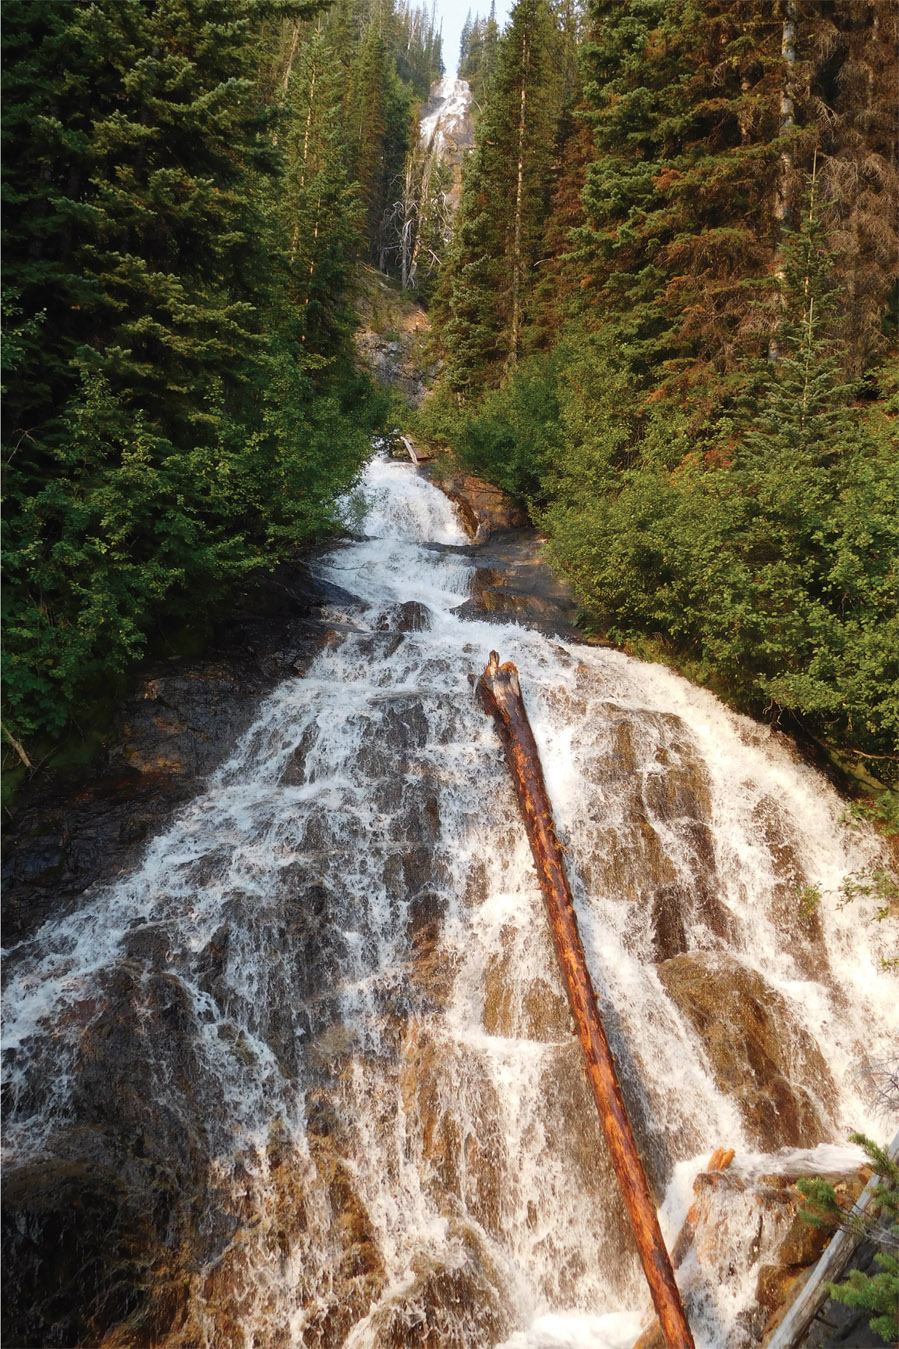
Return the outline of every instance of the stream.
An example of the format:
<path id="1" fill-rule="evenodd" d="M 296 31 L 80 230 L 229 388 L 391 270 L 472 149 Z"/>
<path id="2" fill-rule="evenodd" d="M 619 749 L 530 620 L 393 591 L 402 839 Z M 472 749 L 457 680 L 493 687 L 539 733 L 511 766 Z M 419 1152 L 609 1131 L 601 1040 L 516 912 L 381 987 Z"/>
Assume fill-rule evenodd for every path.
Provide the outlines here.
<path id="1" fill-rule="evenodd" d="M 667 1239 L 672 1243 L 711 1151 L 726 1145 L 747 1188 L 727 1193 L 678 1273 L 698 1349 L 735 1349 L 758 1341 L 757 1277 L 787 1221 L 754 1202 L 753 1178 L 854 1166 L 849 1130 L 885 1131 L 872 1114 L 870 1069 L 896 1045 L 896 986 L 873 896 L 839 907 L 839 883 L 880 859 L 877 837 L 843 821 L 844 803 L 783 737 L 736 714 L 665 668 L 519 626 L 466 615 L 476 563 L 450 501 L 410 466 L 375 457 L 345 514 L 356 535 L 316 564 L 338 596 L 327 615 L 334 634 L 305 675 L 281 682 L 203 790 L 147 848 L 138 868 L 6 952 L 4 1082 L 9 1261 L 19 1290 L 16 1329 L 24 1344 L 164 1345 L 173 1349 L 332 1349 L 630 1349 L 650 1306 L 573 1033 L 526 839 L 494 727 L 475 699 L 474 684 L 492 648 L 517 664 L 568 864 L 588 962 Z M 811 885 L 822 899 L 804 915 L 798 895 Z"/>

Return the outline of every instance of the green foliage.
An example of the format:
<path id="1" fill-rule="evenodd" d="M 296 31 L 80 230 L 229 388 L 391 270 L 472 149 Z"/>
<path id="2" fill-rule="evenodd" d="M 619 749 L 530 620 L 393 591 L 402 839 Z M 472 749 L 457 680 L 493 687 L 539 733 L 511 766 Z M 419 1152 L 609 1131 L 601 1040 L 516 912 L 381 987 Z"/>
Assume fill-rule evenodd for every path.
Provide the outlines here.
<path id="1" fill-rule="evenodd" d="M 756 0 L 588 0 L 586 34 L 557 7 L 545 31 L 533 6 L 517 5 L 483 98 L 475 148 L 466 166 L 454 245 L 433 310 L 445 354 L 442 430 L 466 465 L 529 501 L 579 592 L 586 624 L 636 651 L 662 656 L 744 709 L 824 739 L 845 772 L 888 787 L 896 778 L 899 708 L 895 654 L 899 646 L 899 466 L 895 453 L 895 378 L 888 365 L 867 368 L 891 338 L 899 177 L 891 145 L 899 15 L 845 1 L 786 9 Z M 475 61 L 481 21 L 469 21 L 463 34 L 463 60 Z M 570 53 L 580 48 L 581 84 L 570 72 Z"/>
<path id="2" fill-rule="evenodd" d="M 745 709 L 778 717 L 785 709 L 814 734 L 865 758 L 889 782 L 899 727 L 895 658 L 899 635 L 896 599 L 899 558 L 899 475 L 891 419 L 881 406 L 856 403 L 854 385 L 845 381 L 829 254 L 814 205 L 808 202 L 799 229 L 784 243 L 784 292 L 778 327 L 779 359 L 745 368 L 743 394 L 702 420 L 662 399 L 642 397 L 639 375 L 608 346 L 606 334 L 591 335 L 578 325 L 547 355 L 523 364 L 505 388 L 489 394 L 457 420 L 453 441 L 464 464 L 532 503 L 550 536 L 553 554 L 572 579 L 591 623 L 619 643 L 638 648 L 649 639 L 662 642 L 686 669 Z"/>
<path id="3" fill-rule="evenodd" d="M 346 90 L 308 0 L 247 0 L 238 13 L 222 0 L 162 0 L 153 6 L 13 1 L 3 12 L 6 86 L 4 368 L 6 720 L 17 740 L 57 734 L 97 690 L 109 687 L 143 653 L 151 631 L 213 605 L 248 569 L 267 565 L 333 526 L 332 501 L 358 473 L 382 405 L 354 369 L 348 287 L 361 229 L 359 186 L 352 178 L 343 108 Z"/>
<path id="4" fill-rule="evenodd" d="M 899 834 L 899 790 L 883 790 L 876 799 L 852 802 L 848 812 L 848 821 L 850 825 L 861 820 L 867 820 L 883 827 L 889 832 Z"/>
<path id="5" fill-rule="evenodd" d="M 398 220 L 397 207 L 402 197 L 406 159 L 415 146 L 417 105 L 428 98 L 431 82 L 442 73 L 439 33 L 429 10 L 397 7 L 389 0 L 338 0 L 322 26 L 322 41 L 327 63 L 321 68 L 325 81 L 340 90 L 340 103 L 331 110 L 329 122 L 342 139 L 347 177 L 353 185 L 357 201 L 360 231 L 358 241 L 372 263 L 384 271 L 399 272 L 397 258 L 402 220 Z"/>
<path id="6" fill-rule="evenodd" d="M 894 871 L 883 866 L 871 866 L 850 873 L 843 878 L 836 892 L 827 892 L 827 898 L 839 909 L 843 909 L 857 899 L 873 900 L 877 906 L 870 920 L 880 923 L 890 918 L 895 923 L 899 914 L 899 882 Z M 798 894 L 799 911 L 803 918 L 810 918 L 825 899 L 825 894 L 815 885 L 805 885 Z M 895 956 L 881 956 L 881 963 L 884 968 L 899 967 L 899 947 Z M 897 934 L 894 929 L 893 933 L 894 941 Z"/>
<path id="7" fill-rule="evenodd" d="M 473 99 L 477 103 L 481 102 L 487 90 L 496 67 L 500 40 L 499 29 L 496 18 L 495 0 L 491 0 L 489 15 L 485 20 L 477 14 L 472 21 L 470 12 L 461 32 L 458 73 L 459 77 L 468 81 Z"/>
<path id="8" fill-rule="evenodd" d="M 813 1226 L 830 1226 L 840 1224 L 878 1243 L 882 1249 L 874 1256 L 880 1272 L 871 1276 L 859 1270 L 850 1270 L 847 1279 L 840 1283 L 828 1285 L 829 1295 L 839 1302 L 868 1311 L 871 1329 L 889 1343 L 899 1338 L 899 1260 L 894 1253 L 899 1245 L 899 1165 L 890 1158 L 884 1149 L 862 1134 L 852 1134 L 852 1140 L 864 1148 L 877 1178 L 874 1196 L 876 1216 L 848 1215 L 840 1206 L 832 1186 L 819 1178 L 798 1180 L 798 1187 L 807 1200 L 800 1215 Z"/>
<path id="9" fill-rule="evenodd" d="M 515 497 L 536 509 L 544 499 L 547 480 L 560 453 L 557 366 L 563 355 L 560 350 L 552 356 L 532 358 L 519 367 L 514 378 L 505 388 L 491 392 L 479 404 L 476 413 L 462 415 L 453 427 L 453 440 L 458 461 L 469 471 L 496 483 Z"/>
<path id="10" fill-rule="evenodd" d="M 528 350 L 527 335 L 542 256 L 543 235 L 549 211 L 553 153 L 562 112 L 570 92 L 566 82 L 565 37 L 547 0 L 518 0 L 498 47 L 496 62 L 477 121 L 476 145 L 465 164 L 456 232 L 446 265 L 442 301 L 441 337 L 446 349 L 445 380 L 452 391 L 467 399 L 498 383 Z"/>

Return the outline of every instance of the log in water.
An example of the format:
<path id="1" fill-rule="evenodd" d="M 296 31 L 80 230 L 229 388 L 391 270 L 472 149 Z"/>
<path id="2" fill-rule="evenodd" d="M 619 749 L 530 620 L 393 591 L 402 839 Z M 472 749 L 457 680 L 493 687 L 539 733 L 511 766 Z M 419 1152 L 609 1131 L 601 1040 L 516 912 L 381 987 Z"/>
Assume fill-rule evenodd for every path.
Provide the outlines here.
<path id="1" fill-rule="evenodd" d="M 501 665 L 494 650 L 479 681 L 479 692 L 500 731 L 532 850 L 577 1031 L 585 1057 L 587 1077 L 595 1099 L 650 1291 L 669 1349 L 694 1349 L 692 1338 L 620 1088 L 614 1060 L 596 1005 L 596 997 L 588 968 L 538 752 L 524 704 L 517 670 L 511 661 Z"/>

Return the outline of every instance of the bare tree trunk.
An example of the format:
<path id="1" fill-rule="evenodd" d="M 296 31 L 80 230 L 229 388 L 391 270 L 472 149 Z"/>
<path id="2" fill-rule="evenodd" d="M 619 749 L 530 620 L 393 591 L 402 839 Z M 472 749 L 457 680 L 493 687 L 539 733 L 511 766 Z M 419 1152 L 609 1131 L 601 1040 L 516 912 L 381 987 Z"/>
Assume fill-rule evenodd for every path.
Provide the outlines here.
<path id="1" fill-rule="evenodd" d="M 586 1073 L 597 1107 L 655 1308 L 669 1349 L 693 1349 L 693 1341 L 622 1096 L 614 1060 L 601 1021 L 581 939 L 537 749 L 524 706 L 516 668 L 511 662 L 500 666 L 497 653 L 493 651 L 477 686 L 483 702 L 494 718 L 503 741 L 539 877 L 572 1012 L 585 1057 Z"/>
<path id="2" fill-rule="evenodd" d="M 517 176 L 513 232 L 512 265 L 512 299 L 510 341 L 508 364 L 513 367 L 517 361 L 520 325 L 522 254 L 521 242 L 522 230 L 524 143 L 525 139 L 527 87 L 530 58 L 530 46 L 527 34 L 523 37 L 522 70 L 518 132 L 517 163 Z"/>
<path id="3" fill-rule="evenodd" d="M 784 66 L 781 94 L 779 136 L 787 137 L 795 124 L 795 106 L 792 91 L 792 75 L 796 60 L 796 35 L 798 14 L 794 0 L 784 0 L 784 15 L 782 29 L 781 55 Z M 794 166 L 792 148 L 787 144 L 782 146 L 780 154 L 780 168 L 774 212 L 778 233 L 774 272 L 781 297 L 779 303 L 782 310 L 785 279 L 783 248 L 783 233 L 789 221 L 789 207 L 790 187 Z M 779 358 L 778 336 L 779 318 L 769 340 L 768 360 L 773 366 Z"/>
<path id="4" fill-rule="evenodd" d="M 284 76 L 282 83 L 282 88 L 286 91 L 288 87 L 294 60 L 299 40 L 300 30 L 300 22 L 296 21 L 294 25 L 290 50 Z"/>
<path id="5" fill-rule="evenodd" d="M 304 301 L 304 310 L 309 305 L 311 298 L 311 285 L 315 270 L 315 245 L 319 236 L 320 226 L 320 220 L 316 216 L 313 232 L 313 244 L 312 257 L 308 269 L 308 277 L 307 292 Z M 295 251 L 297 239 L 297 232 L 295 229 L 292 256 Z M 301 343 L 305 343 L 306 335 L 304 331 L 300 338 Z"/>
<path id="6" fill-rule="evenodd" d="M 689 1209 L 677 1238 L 671 1250 L 671 1261 L 674 1269 L 679 1269 L 693 1245 L 701 1211 L 699 1203 L 695 1202 Z M 662 1331 L 658 1319 L 654 1319 L 642 1332 L 632 1349 L 660 1349 L 662 1342 Z M 720 1175 L 729 1167 L 735 1154 L 733 1149 L 716 1148 L 709 1160 L 705 1173 L 701 1173 L 705 1178 L 711 1174 Z M 699 1177 L 694 1183 L 694 1193 L 699 1191 Z"/>
<path id="7" fill-rule="evenodd" d="M 21 742 L 10 732 L 6 726 L 2 726 L 2 731 L 13 749 L 26 769 L 33 770 L 33 765 Z"/>
<path id="8" fill-rule="evenodd" d="M 308 162 L 309 144 L 314 103 L 317 71 L 314 61 L 310 76 L 307 116 L 304 131 L 302 159 L 303 167 L 301 177 L 301 188 L 305 188 L 306 182 L 306 171 Z"/>

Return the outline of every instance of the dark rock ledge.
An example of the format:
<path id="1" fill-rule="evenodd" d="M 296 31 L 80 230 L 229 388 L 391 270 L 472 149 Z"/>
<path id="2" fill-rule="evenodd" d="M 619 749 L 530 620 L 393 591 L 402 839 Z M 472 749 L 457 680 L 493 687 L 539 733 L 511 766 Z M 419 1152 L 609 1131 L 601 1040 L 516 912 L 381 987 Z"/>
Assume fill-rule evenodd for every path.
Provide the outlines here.
<path id="1" fill-rule="evenodd" d="M 109 882 L 135 865 L 146 840 L 161 830 L 176 807 L 193 796 L 251 722 L 260 701 L 281 679 L 304 672 L 334 631 L 321 616 L 322 606 L 337 603 L 343 608 L 357 603 L 354 597 L 317 577 L 307 561 L 297 560 L 255 579 L 236 595 L 228 616 L 217 625 L 203 657 L 155 660 L 143 668 L 130 694 L 119 704 L 110 744 L 89 766 L 64 772 L 38 771 L 26 787 L 6 828 L 3 862 L 3 944 L 8 950 L 51 917 L 63 917 L 90 885 Z"/>

